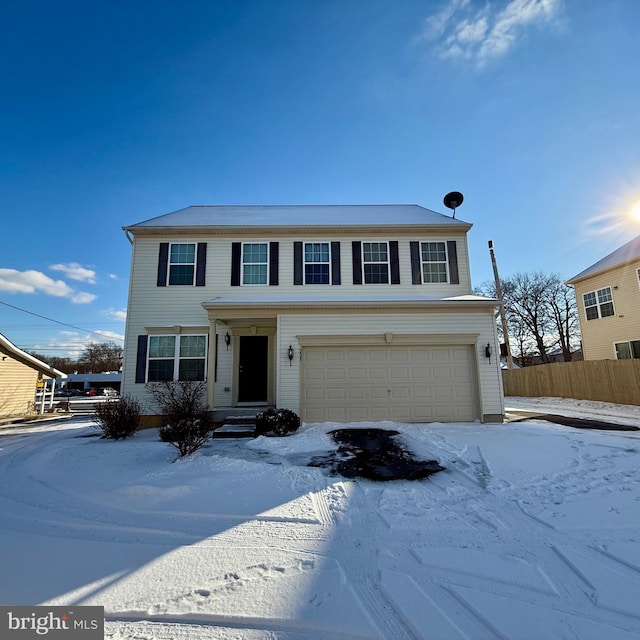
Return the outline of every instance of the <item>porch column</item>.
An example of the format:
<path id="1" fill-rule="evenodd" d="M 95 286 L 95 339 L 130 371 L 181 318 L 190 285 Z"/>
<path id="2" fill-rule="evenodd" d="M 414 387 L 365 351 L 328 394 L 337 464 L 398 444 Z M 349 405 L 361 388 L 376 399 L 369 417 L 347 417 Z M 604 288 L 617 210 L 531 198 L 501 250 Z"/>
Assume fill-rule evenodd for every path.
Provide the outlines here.
<path id="1" fill-rule="evenodd" d="M 207 403 L 212 410 L 214 407 L 214 397 L 215 375 L 215 365 L 217 356 L 216 349 L 216 332 L 217 320 L 210 317 L 209 342 L 208 365 L 207 369 L 208 373 L 207 378 Z"/>

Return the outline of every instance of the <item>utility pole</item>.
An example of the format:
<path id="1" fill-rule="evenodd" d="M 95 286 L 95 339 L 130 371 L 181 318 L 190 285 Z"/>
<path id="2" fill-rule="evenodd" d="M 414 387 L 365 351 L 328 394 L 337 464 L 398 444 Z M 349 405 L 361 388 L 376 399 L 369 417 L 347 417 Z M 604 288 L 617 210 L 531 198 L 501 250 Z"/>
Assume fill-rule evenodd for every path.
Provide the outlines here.
<path id="1" fill-rule="evenodd" d="M 496 293 L 499 303 L 499 310 L 505 343 L 507 359 L 507 366 L 509 370 L 513 370 L 513 361 L 511 353 L 507 321 L 504 306 L 501 285 L 494 253 L 492 240 L 489 240 L 488 243 L 492 264 L 494 275 L 496 289 Z"/>

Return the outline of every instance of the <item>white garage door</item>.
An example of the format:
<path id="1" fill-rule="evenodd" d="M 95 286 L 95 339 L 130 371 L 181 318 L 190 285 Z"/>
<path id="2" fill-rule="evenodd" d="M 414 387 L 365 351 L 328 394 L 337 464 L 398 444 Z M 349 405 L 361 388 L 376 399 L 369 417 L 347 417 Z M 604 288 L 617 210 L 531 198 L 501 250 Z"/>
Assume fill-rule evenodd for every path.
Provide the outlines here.
<path id="1" fill-rule="evenodd" d="M 472 421 L 478 417 L 476 376 L 473 347 L 465 345 L 437 346 L 367 346 L 305 347 L 302 352 L 302 415 L 305 422 L 332 421 L 342 422 L 374 420 L 389 420 L 411 422 L 456 421 Z"/>

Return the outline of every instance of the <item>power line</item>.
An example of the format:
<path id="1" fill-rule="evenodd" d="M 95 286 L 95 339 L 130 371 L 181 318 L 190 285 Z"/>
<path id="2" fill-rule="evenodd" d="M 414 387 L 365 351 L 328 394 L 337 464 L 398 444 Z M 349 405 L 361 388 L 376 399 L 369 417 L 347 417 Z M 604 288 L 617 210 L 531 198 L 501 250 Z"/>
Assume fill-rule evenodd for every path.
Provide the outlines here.
<path id="1" fill-rule="evenodd" d="M 103 339 L 105 339 L 124 342 L 123 339 L 119 338 L 106 336 L 102 334 L 82 328 L 78 327 L 74 325 L 56 320 L 36 313 L 10 304 L 0 300 L 0 304 L 4 305 L 11 308 L 28 314 L 57 324 L 75 329 L 93 335 L 99 336 Z"/>

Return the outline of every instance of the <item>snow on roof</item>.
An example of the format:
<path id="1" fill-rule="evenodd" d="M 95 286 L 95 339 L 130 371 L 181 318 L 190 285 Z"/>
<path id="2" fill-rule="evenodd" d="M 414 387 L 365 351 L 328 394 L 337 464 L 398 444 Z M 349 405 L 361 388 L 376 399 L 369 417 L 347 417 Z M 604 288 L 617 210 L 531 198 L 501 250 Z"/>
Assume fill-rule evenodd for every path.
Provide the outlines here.
<path id="1" fill-rule="evenodd" d="M 632 260 L 640 259 L 640 235 L 633 239 L 618 249 L 609 254 L 594 264 L 567 281 L 570 284 L 611 268 Z"/>
<path id="2" fill-rule="evenodd" d="M 383 205 L 248 205 L 244 206 L 232 205 L 212 205 L 192 206 L 122 228 L 134 231 L 141 228 L 200 226 L 262 227 L 285 226 L 328 226 L 335 227 L 355 225 L 360 226 L 419 225 L 445 225 L 455 227 L 468 228 L 470 224 L 447 215 L 441 214 L 414 204 L 400 204 Z"/>
<path id="3" fill-rule="evenodd" d="M 66 374 L 54 368 L 28 353 L 22 350 L 16 346 L 2 334 L 0 332 L 0 352 L 4 353 L 30 367 L 39 371 L 45 375 L 53 378 L 66 377 Z"/>

